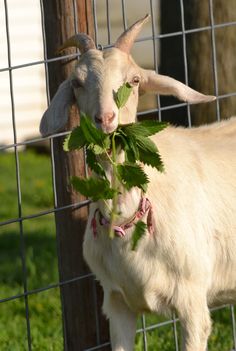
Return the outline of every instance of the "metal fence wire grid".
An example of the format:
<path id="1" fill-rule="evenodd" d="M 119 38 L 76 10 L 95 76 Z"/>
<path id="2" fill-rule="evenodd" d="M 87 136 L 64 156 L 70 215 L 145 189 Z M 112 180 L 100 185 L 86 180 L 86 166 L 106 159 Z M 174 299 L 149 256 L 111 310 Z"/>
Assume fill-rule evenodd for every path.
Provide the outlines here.
<path id="1" fill-rule="evenodd" d="M 18 216 L 14 218 L 0 219 L 0 227 L 5 228 L 14 224 L 18 226 L 20 241 L 20 249 L 23 283 L 23 292 L 1 298 L 0 304 L 5 304 L 20 299 L 24 299 L 24 310 L 27 333 L 27 350 L 34 349 L 32 339 L 31 312 L 29 298 L 47 291 L 52 291 L 63 286 L 69 286 L 75 282 L 91 278 L 92 274 L 90 273 L 36 288 L 30 290 L 27 277 L 27 254 L 25 248 L 25 238 L 24 223 L 37 219 L 42 219 L 51 214 L 59 213 L 63 216 L 65 210 L 81 209 L 89 204 L 88 200 L 63 206 L 57 206 L 56 177 L 53 149 L 51 151 L 54 198 L 55 207 L 32 214 L 25 215 L 22 210 L 21 162 L 20 153 L 23 147 L 27 147 L 48 139 L 52 145 L 53 139 L 66 135 L 66 132 L 58 133 L 46 138 L 36 137 L 26 141 L 18 141 L 17 130 L 15 100 L 13 77 L 14 72 L 33 66 L 44 65 L 47 85 L 47 96 L 49 101 L 48 70 L 48 65 L 66 59 L 76 59 L 79 54 L 66 55 L 48 59 L 45 50 L 45 59 L 16 65 L 12 65 L 11 36 L 11 31 L 9 19 L 9 1 L 4 0 L 6 43 L 7 41 L 7 57 L 8 63 L 7 67 L 0 67 L 0 74 L 7 72 L 9 80 L 13 138 L 14 142 L 0 146 L 0 152 L 12 151 L 14 155 L 14 167 L 11 171 L 16 173 L 16 185 L 17 193 L 14 201 L 17 202 Z M 222 93 L 218 74 L 217 47 L 218 46 L 216 31 L 236 27 L 236 13 L 234 21 L 228 21 L 216 22 L 214 14 L 214 0 L 206 0 L 208 11 L 208 25 L 205 21 L 197 27 L 186 28 L 185 0 L 176 1 L 176 5 L 179 9 L 178 13 L 179 29 L 167 32 L 159 31 L 156 20 L 158 16 L 157 11 L 163 5 L 157 5 L 159 1 L 145 0 L 145 10 L 151 14 L 151 34 L 140 37 L 136 42 L 141 49 L 148 42 L 152 47 L 152 58 L 153 68 L 158 72 L 160 59 L 159 47 L 163 41 L 172 39 L 181 40 L 181 58 L 185 83 L 189 85 L 188 36 L 208 33 L 210 40 L 211 65 L 214 93 L 217 97 L 214 116 L 214 120 L 221 120 L 221 100 L 232 99 L 236 96 L 236 90 Z M 114 19 L 111 15 L 114 2 L 110 0 L 92 0 L 92 6 L 96 45 L 105 49 L 112 46 L 112 30 L 114 23 Z M 179 350 L 180 339 L 179 334 L 178 318 L 174 315 L 168 320 L 161 320 L 151 324 L 147 321 L 147 317 L 142 315 L 136 334 L 142 335 L 142 350 L 156 349 L 149 345 L 148 334 L 169 325 L 173 327 L 173 336 L 171 350 Z M 193 123 L 191 106 L 185 103 L 175 103 L 167 104 L 160 97 L 156 95 L 156 106 L 148 107 L 138 113 L 139 118 L 147 114 L 155 116 L 160 120 L 168 119 L 165 114 L 169 110 L 172 114 L 176 111 L 185 109 L 186 116 L 185 124 L 191 127 Z M 128 25 L 127 5 L 137 6 L 135 1 L 116 0 L 119 11 L 117 18 L 124 30 Z M 236 334 L 234 306 L 224 306 L 219 309 L 229 309 L 230 317 L 229 324 L 231 324 L 232 332 L 231 349 L 236 350 Z M 98 43 L 102 31 L 99 14 L 102 10 L 104 17 L 106 43 Z M 86 351 L 106 349 L 110 342 L 102 343 L 98 335 L 96 343 Z M 46 49 L 46 36 L 45 31 L 43 1 L 40 2 L 42 21 L 43 44 Z M 79 15 L 77 8 L 78 1 L 73 1 L 75 24 Z M 141 17 L 144 13 L 139 13 L 137 18 Z M 222 0 L 223 6 L 228 6 Z M 171 10 L 171 0 L 169 6 Z"/>

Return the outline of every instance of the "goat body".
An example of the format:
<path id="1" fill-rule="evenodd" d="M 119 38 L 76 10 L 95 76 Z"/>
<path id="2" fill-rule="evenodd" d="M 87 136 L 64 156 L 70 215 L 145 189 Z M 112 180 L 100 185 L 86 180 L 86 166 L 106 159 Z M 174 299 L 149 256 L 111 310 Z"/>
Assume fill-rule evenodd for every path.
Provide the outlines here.
<path id="1" fill-rule="evenodd" d="M 104 302 L 103 309 L 110 322 L 111 342 L 113 351 L 132 351 L 134 342 L 137 314 L 144 312 L 162 312 L 177 311 L 184 331 L 184 351 L 205 351 L 211 327 L 209 307 L 225 303 L 236 301 L 236 152 L 236 117 L 223 122 L 191 129 L 169 127 L 152 137 L 160 152 L 165 166 L 165 172 L 161 173 L 150 167 L 144 167 L 150 181 L 146 195 L 152 205 L 154 220 L 154 233 L 146 232 L 139 241 L 135 251 L 130 250 L 133 227 L 127 228 L 125 237 L 115 237 L 112 241 L 108 235 L 108 228 L 99 222 L 96 209 L 109 219 L 109 213 L 101 200 L 90 205 L 90 212 L 83 247 L 84 257 L 91 269 L 96 275 L 104 289 Z M 192 102 L 209 102 L 215 98 L 203 95 L 172 79 L 138 67 L 129 54 L 129 47 L 146 19 L 134 25 L 118 39 L 115 48 L 102 52 L 95 50 L 90 40 L 85 44 L 86 49 L 71 78 L 62 84 L 42 119 L 41 130 L 43 135 L 50 134 L 63 127 L 66 121 L 65 112 L 74 92 L 79 108 L 90 115 L 98 126 L 106 131 L 113 131 L 118 123 L 117 111 L 113 98 L 113 93 L 125 81 L 133 83 L 133 91 L 121 115 L 121 122 L 133 122 L 135 119 L 139 93 L 150 91 L 157 91 L 164 94 L 172 94 L 184 100 Z M 133 188 L 129 192 L 125 191 L 119 196 L 119 208 L 121 215 L 117 221 L 117 225 L 129 221 L 137 210 L 142 196 L 139 189 Z M 97 219 L 97 234 L 95 238 L 91 223 L 93 219 Z M 111 169 L 104 165 L 108 178 L 111 176 Z M 147 213 L 141 220 L 147 221 Z"/>
<path id="2" fill-rule="evenodd" d="M 146 171 L 150 180 L 147 195 L 153 207 L 155 220 L 155 231 L 153 235 L 147 233 L 140 241 L 136 251 L 131 251 L 132 228 L 127 231 L 127 235 L 123 238 L 117 237 L 113 240 L 109 239 L 107 230 L 98 224 L 98 235 L 95 239 L 90 224 L 95 210 L 100 205 L 96 203 L 91 206 L 84 242 L 84 255 L 87 262 L 102 284 L 105 293 L 104 311 L 111 320 L 114 350 L 131 350 L 135 331 L 135 317 L 137 312 L 167 312 L 172 309 L 177 310 L 186 334 L 186 351 L 205 350 L 211 324 L 208 307 L 236 301 L 236 218 L 235 214 L 236 204 L 236 117 L 228 121 L 194 129 L 175 128 L 170 127 L 152 137 L 161 152 L 166 171 L 162 174 L 147 166 Z M 127 207 L 127 211 L 123 208 L 122 213 L 130 212 L 130 198 L 120 202 Z M 134 208 L 138 208 L 139 198 L 137 194 Z M 127 337 L 128 330 L 132 336 Z"/>

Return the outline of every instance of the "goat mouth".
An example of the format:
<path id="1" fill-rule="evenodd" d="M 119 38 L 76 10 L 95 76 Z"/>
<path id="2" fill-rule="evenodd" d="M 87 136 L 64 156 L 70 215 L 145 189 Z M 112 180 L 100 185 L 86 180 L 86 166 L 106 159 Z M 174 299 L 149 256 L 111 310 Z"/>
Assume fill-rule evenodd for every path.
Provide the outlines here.
<path id="1" fill-rule="evenodd" d="M 113 124 L 107 125 L 103 125 L 103 124 L 99 126 L 102 130 L 104 133 L 109 134 L 113 133 L 116 129 L 117 129 L 118 125 L 111 125 Z"/>
<path id="2" fill-rule="evenodd" d="M 116 129 L 117 128 L 105 128 L 107 129 L 103 130 L 105 133 L 109 134 L 113 133 Z"/>

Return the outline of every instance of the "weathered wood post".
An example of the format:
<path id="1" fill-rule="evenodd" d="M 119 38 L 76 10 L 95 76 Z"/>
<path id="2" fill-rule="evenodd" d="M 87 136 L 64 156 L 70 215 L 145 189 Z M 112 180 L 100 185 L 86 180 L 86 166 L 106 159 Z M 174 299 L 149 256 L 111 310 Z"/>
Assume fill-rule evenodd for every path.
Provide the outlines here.
<path id="1" fill-rule="evenodd" d="M 68 284 L 62 284 L 61 289 L 62 309 L 64 328 L 64 349 L 67 351 L 76 351 L 83 350 L 101 343 L 108 341 L 108 330 L 107 323 L 101 313 L 101 308 L 102 292 L 95 285 L 93 277 L 89 277 L 72 282 Z M 69 37 L 75 34 L 75 25 L 77 25 L 79 32 L 85 32 L 93 37 L 93 25 L 91 4 L 91 0 L 77 0 L 73 2 L 72 0 L 43 0 L 46 36 L 47 56 L 49 58 L 55 57 L 56 49 Z M 88 269 L 82 258 L 82 242 L 87 216 L 87 208 L 85 207 L 74 211 L 70 209 L 61 211 L 55 214 L 58 246 L 60 281 L 62 282 L 85 275 L 89 273 Z M 62 148 L 63 138 L 55 138 L 53 141 L 53 147 L 55 163 L 57 203 L 59 207 L 85 200 L 75 192 L 68 183 L 69 178 L 74 175 L 84 175 L 84 160 L 83 153 L 78 151 L 69 153 L 65 153 Z M 74 64 L 57 61 L 48 64 L 50 97 L 53 97 L 60 83 L 68 77 Z M 70 128 L 78 124 L 79 115 L 76 108 L 74 106 L 71 110 L 70 117 L 67 128 Z M 74 9 L 74 2 L 77 6 L 77 15 L 75 18 Z M 96 289 L 98 293 L 97 298 L 97 304 L 94 297 Z"/>

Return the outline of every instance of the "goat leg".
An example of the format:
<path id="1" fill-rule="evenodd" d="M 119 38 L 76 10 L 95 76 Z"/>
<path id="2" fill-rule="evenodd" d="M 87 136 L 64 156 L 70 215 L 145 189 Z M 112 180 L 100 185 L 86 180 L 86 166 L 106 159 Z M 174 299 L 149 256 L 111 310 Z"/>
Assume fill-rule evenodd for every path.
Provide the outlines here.
<path id="1" fill-rule="evenodd" d="M 112 347 L 112 351 L 133 351 L 134 346 L 134 342 L 136 330 L 136 321 L 137 317 L 135 313 L 131 311 L 125 302 L 121 294 L 117 292 L 106 293 L 106 290 L 104 294 L 104 299 L 103 310 L 109 320 L 110 332 L 111 343 Z"/>

